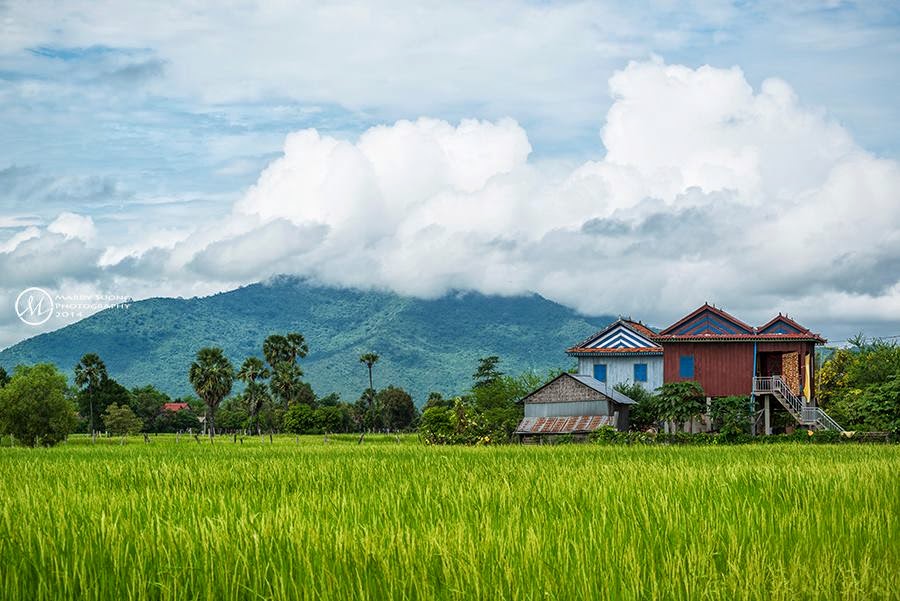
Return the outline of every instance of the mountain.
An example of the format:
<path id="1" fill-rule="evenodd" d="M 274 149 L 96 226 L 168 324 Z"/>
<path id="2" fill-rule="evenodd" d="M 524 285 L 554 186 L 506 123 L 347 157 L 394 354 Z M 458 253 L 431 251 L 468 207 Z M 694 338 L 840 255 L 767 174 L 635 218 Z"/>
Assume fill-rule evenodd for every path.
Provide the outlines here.
<path id="1" fill-rule="evenodd" d="M 197 350 L 204 346 L 220 345 L 236 367 L 249 355 L 261 355 L 261 345 L 267 334 L 299 330 L 306 337 L 311 353 L 300 362 L 306 377 L 319 395 L 338 391 L 344 400 L 355 401 L 367 385 L 367 371 L 357 359 L 362 352 L 375 351 L 382 356 L 374 371 L 376 388 L 392 384 L 408 389 L 420 405 L 432 390 L 447 395 L 466 391 L 480 356 L 499 355 L 506 373 L 569 367 L 573 362 L 563 351 L 613 320 L 612 316 L 586 317 L 537 295 L 505 297 L 468 293 L 453 294 L 436 300 L 422 300 L 384 292 L 362 291 L 316 286 L 295 278 L 281 277 L 263 284 L 255 284 L 204 298 L 154 298 L 136 302 L 126 309 L 109 309 L 58 330 L 31 338 L 0 352 L 0 364 L 9 370 L 19 363 L 53 362 L 69 374 L 82 354 L 96 351 L 106 363 L 110 375 L 126 386 L 153 384 L 174 397 L 192 393 L 186 372 Z"/>

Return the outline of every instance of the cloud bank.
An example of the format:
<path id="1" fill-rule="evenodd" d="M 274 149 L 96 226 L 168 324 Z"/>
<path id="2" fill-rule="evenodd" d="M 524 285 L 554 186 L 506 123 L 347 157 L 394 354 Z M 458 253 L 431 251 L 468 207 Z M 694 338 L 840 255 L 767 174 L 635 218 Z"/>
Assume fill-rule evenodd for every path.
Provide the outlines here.
<path id="1" fill-rule="evenodd" d="M 224 218 L 166 231 L 165 244 L 153 243 L 154 231 L 128 248 L 103 246 L 101 225 L 64 213 L 49 227 L 0 240 L 0 262 L 20 276 L 31 263 L 42 277 L 72 280 L 100 288 L 127 287 L 133 296 L 211 291 L 288 272 L 333 285 L 386 289 L 429 298 L 457 289 L 504 294 L 536 292 L 587 313 L 628 313 L 662 325 L 708 299 L 751 320 L 764 321 L 774 310 L 788 310 L 806 323 L 825 328 L 870 323 L 900 328 L 900 163 L 869 154 L 821 111 L 804 106 L 787 82 L 770 78 L 754 91 L 740 69 L 690 68 L 657 60 L 631 63 L 608 81 L 612 102 L 602 129 L 603 159 L 578 164 L 532 159 L 528 133 L 513 120 L 449 122 L 426 118 L 370 128 L 355 140 L 337 139 L 310 128 L 287 135 L 282 156 L 270 163 Z"/>

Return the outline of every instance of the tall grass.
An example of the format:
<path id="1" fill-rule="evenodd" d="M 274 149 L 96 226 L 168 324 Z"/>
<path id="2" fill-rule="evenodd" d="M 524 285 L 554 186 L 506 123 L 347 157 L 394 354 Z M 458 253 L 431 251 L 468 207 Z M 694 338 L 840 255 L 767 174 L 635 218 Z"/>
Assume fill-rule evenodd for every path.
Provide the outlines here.
<path id="1" fill-rule="evenodd" d="M 53 449 L 0 448 L 0 596 L 4 599 L 353 599 L 626 599 L 771 599 L 898 598 L 900 587 L 900 447 L 776 445 L 715 448 L 633 448 L 578 446 L 481 448 L 445 448 L 393 443 L 393 438 L 370 438 L 360 447 L 352 439 L 286 438 L 237 444 L 222 439 L 213 444 L 159 437 L 151 443 L 72 443 Z"/>

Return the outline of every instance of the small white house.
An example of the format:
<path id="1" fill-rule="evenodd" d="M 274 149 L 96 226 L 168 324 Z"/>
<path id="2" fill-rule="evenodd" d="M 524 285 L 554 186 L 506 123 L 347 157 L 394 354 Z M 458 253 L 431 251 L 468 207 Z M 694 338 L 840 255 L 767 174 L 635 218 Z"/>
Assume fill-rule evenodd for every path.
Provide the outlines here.
<path id="1" fill-rule="evenodd" d="M 653 339 L 655 333 L 642 323 L 624 319 L 619 319 L 608 326 L 577 345 L 567 350 L 567 355 L 578 358 L 578 374 L 590 376 L 611 388 L 619 384 L 628 384 L 637 383 L 652 392 L 663 384 L 663 349 Z"/>

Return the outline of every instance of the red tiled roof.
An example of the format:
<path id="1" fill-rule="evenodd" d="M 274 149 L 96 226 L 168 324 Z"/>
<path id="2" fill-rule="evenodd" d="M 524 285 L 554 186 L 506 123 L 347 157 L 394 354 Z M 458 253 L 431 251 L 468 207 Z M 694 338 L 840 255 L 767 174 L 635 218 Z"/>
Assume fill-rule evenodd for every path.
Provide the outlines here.
<path id="1" fill-rule="evenodd" d="M 644 324 L 628 319 L 620 318 L 605 327 L 566 351 L 570 354 L 580 354 L 584 353 L 597 354 L 613 354 L 626 355 L 635 354 L 662 353 L 662 348 L 657 346 L 637 347 L 622 346 L 602 347 L 596 347 L 588 346 L 621 325 L 631 331 L 639 337 L 643 337 L 652 341 L 655 336 L 654 332 Z"/>
<path id="2" fill-rule="evenodd" d="M 170 402 L 168 403 L 164 403 L 162 407 L 163 411 L 171 411 L 175 412 L 189 408 L 189 404 L 185 402 Z"/>
<path id="3" fill-rule="evenodd" d="M 780 313 L 761 327 L 757 328 L 760 332 L 764 332 L 768 328 L 779 321 L 784 323 L 801 333 L 811 334 L 810 330 L 806 328 L 787 316 Z"/>
<path id="4" fill-rule="evenodd" d="M 818 335 L 813 333 L 806 334 L 757 334 L 723 335 L 706 334 L 689 336 L 675 335 L 657 336 L 655 339 L 661 342 L 674 341 L 708 341 L 712 342 L 733 341 L 766 341 L 770 342 L 783 340 L 810 341 L 825 342 L 825 339 Z"/>
<path id="5" fill-rule="evenodd" d="M 709 304 L 705 304 L 663 330 L 659 333 L 658 337 L 666 336 L 671 331 L 677 328 L 683 324 L 689 321 L 704 311 L 709 311 L 721 318 L 731 322 L 736 325 L 751 332 L 755 329 L 754 328 L 738 319 L 728 313 Z"/>
<path id="6" fill-rule="evenodd" d="M 516 434 L 564 434 L 592 432 L 603 426 L 615 426 L 615 416 L 569 416 L 567 417 L 524 417 L 516 429 Z"/>
<path id="7" fill-rule="evenodd" d="M 656 346 L 654 347 L 618 348 L 600 348 L 574 347 L 567 349 L 566 353 L 606 354 L 620 354 L 643 353 L 654 353 L 658 354 L 663 352 L 662 347 Z"/>
<path id="8" fill-rule="evenodd" d="M 824 338 L 812 332 L 787 316 L 780 313 L 764 325 L 757 328 L 744 323 L 728 313 L 709 304 L 705 304 L 652 337 L 653 340 L 662 342 L 669 341 L 708 341 L 713 342 L 736 341 L 779 341 L 783 340 L 826 342 Z M 745 329 L 748 333 L 717 334 L 713 333 L 670 334 L 704 311 L 708 311 Z M 781 321 L 798 331 L 795 333 L 763 333 L 769 326 Z"/>
<path id="9" fill-rule="evenodd" d="M 640 322 L 637 322 L 630 320 L 623 319 L 622 321 L 626 323 L 641 334 L 651 339 L 656 336 L 655 332 Z"/>

